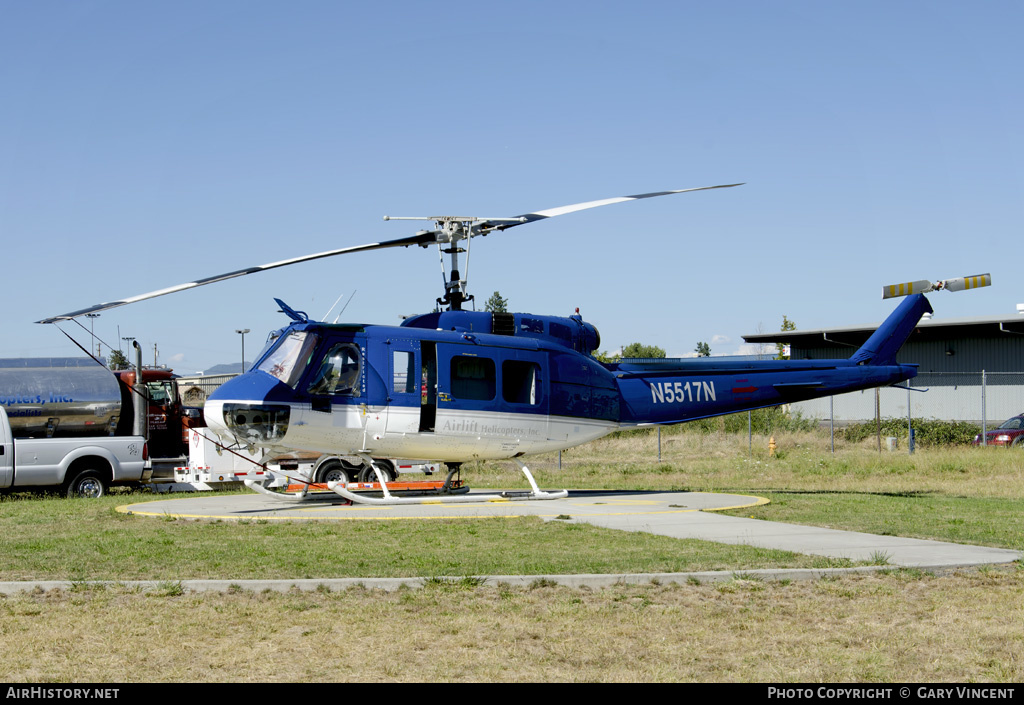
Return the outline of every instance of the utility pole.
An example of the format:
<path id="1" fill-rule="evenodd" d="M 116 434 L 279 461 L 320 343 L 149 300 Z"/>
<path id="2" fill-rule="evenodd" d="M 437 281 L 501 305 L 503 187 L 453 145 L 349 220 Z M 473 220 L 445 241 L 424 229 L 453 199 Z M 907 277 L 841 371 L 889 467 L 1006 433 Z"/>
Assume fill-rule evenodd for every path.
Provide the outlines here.
<path id="1" fill-rule="evenodd" d="M 125 346 L 130 348 L 136 339 L 131 336 L 126 336 L 121 338 L 125 343 L 127 345 Z M 142 373 L 139 369 L 137 372 Z"/>

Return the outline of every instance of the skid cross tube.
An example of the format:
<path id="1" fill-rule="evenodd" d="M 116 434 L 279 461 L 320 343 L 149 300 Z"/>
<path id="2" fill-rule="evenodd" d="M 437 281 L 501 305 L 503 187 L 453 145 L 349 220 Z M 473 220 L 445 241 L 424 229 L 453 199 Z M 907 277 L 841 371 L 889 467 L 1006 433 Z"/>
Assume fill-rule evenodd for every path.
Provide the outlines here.
<path id="1" fill-rule="evenodd" d="M 303 482 L 303 488 L 299 491 L 290 493 L 286 492 L 278 492 L 266 488 L 262 482 L 245 479 L 244 483 L 246 487 L 257 492 L 282 501 L 300 502 L 312 499 L 312 495 L 309 494 L 309 482 Z M 296 479 L 288 476 L 288 480 Z"/>

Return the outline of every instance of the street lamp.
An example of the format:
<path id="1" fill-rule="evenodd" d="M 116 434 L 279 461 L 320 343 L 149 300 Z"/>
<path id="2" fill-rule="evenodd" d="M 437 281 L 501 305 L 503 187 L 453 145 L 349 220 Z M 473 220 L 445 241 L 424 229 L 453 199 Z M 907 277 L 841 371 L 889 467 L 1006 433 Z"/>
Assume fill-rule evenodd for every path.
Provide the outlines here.
<path id="1" fill-rule="evenodd" d="M 241 373 L 245 373 L 245 363 L 244 342 L 244 338 L 245 334 L 250 332 L 250 329 L 236 329 L 235 332 L 241 335 L 241 346 L 242 356 L 241 369 Z"/>
<path id="2" fill-rule="evenodd" d="M 90 319 L 90 325 L 91 343 L 92 347 L 96 346 L 95 342 L 94 327 L 94 319 L 100 317 L 100 313 L 88 313 L 84 315 Z M 96 353 L 98 358 L 100 356 L 100 352 L 98 348 Z"/>

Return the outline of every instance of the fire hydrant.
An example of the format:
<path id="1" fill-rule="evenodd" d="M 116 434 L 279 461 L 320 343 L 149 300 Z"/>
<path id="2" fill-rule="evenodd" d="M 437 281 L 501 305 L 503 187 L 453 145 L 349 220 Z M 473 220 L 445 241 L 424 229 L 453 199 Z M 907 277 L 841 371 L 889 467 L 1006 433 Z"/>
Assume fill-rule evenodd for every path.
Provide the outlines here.
<path id="1" fill-rule="evenodd" d="M 771 436 L 769 440 L 769 457 L 773 457 L 775 454 L 777 446 L 774 436 Z"/>

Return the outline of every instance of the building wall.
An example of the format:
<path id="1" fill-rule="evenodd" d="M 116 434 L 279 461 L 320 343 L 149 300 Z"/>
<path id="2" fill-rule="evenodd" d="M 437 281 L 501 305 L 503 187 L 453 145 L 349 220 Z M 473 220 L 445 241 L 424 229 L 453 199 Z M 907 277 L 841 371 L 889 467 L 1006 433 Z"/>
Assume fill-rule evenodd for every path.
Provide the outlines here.
<path id="1" fill-rule="evenodd" d="M 922 372 L 979 372 L 983 370 L 995 372 L 1011 372 L 1024 371 L 1024 335 L 1006 334 L 1001 337 L 953 338 L 938 341 L 918 342 L 907 342 L 896 357 L 898 362 L 907 364 L 916 363 Z M 816 347 L 798 346 L 794 344 L 791 349 L 791 359 L 816 359 L 847 358 L 855 352 L 855 347 L 824 346 Z"/>
<path id="2" fill-rule="evenodd" d="M 975 422 L 990 425 L 1024 412 L 1024 336 L 1008 334 L 1001 337 L 957 338 L 925 342 L 908 342 L 897 356 L 898 362 L 919 364 L 919 375 L 909 382 L 913 388 L 928 391 L 910 392 L 909 410 L 912 417 Z M 875 417 L 875 395 L 873 390 L 835 396 L 831 406 L 836 421 L 864 421 Z M 906 417 L 908 413 L 908 392 L 904 389 L 884 388 L 878 393 L 881 417 Z M 791 359 L 814 359 L 846 357 L 855 349 L 831 347 L 808 348 L 793 346 Z M 826 398 L 796 404 L 792 407 L 806 416 L 825 419 L 830 418 L 830 400 Z"/>

